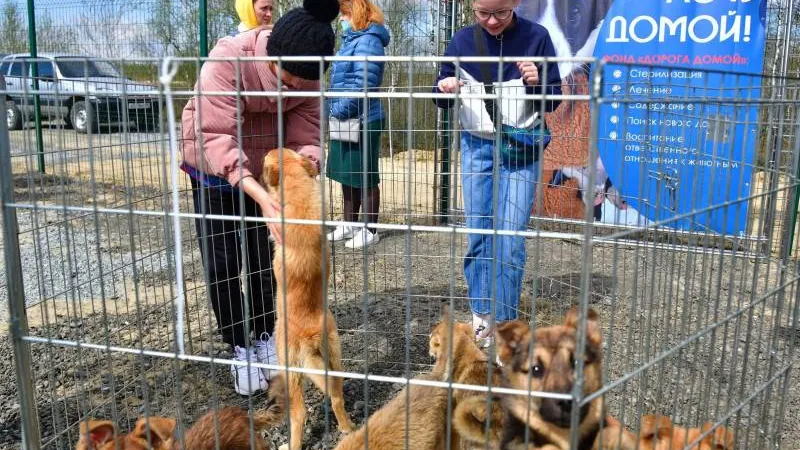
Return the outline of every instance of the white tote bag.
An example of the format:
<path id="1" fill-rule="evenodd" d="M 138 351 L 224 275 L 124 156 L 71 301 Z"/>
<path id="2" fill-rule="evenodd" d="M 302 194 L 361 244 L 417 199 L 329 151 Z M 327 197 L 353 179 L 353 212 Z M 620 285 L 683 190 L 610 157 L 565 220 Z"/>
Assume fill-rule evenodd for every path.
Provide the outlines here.
<path id="1" fill-rule="evenodd" d="M 360 118 L 355 118 L 341 121 L 330 116 L 329 123 L 330 139 L 340 141 L 357 143 L 360 139 L 361 130 L 360 129 Z"/>

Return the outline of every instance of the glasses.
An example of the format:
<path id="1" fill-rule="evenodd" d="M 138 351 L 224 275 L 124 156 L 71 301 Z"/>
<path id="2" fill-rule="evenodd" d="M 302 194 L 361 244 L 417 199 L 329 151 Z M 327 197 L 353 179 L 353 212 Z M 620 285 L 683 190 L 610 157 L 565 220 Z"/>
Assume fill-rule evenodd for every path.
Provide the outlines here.
<path id="1" fill-rule="evenodd" d="M 479 9 L 475 9 L 473 10 L 475 17 L 479 20 L 484 21 L 489 20 L 493 15 L 496 20 L 500 21 L 504 21 L 510 18 L 513 12 L 513 9 L 502 9 L 498 10 L 490 11 Z"/>

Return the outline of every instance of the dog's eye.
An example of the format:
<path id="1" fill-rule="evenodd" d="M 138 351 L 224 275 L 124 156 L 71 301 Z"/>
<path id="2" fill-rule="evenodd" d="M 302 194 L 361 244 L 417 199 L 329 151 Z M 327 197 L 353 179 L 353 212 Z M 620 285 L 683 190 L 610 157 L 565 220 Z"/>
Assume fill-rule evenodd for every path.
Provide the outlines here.
<path id="1" fill-rule="evenodd" d="M 541 364 L 536 363 L 529 370 L 530 374 L 531 373 L 534 378 L 539 378 L 543 377 L 544 373 L 544 369 Z"/>
<path id="2" fill-rule="evenodd" d="M 571 355 L 570 360 L 570 366 L 572 370 L 574 370 L 576 366 L 576 361 L 573 355 L 572 357 Z"/>

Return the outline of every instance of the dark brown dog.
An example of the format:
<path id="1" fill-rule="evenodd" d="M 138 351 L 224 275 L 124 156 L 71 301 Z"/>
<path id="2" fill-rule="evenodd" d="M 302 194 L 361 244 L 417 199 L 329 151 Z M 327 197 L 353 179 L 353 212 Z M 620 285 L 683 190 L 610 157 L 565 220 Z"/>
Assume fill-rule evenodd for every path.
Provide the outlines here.
<path id="1" fill-rule="evenodd" d="M 572 392 L 575 381 L 575 357 L 577 346 L 578 310 L 574 307 L 567 314 L 563 325 L 539 328 L 533 333 L 525 322 L 513 321 L 501 324 L 496 331 L 497 353 L 502 366 L 502 386 L 514 389 L 568 394 Z M 529 432 L 529 442 L 538 448 L 566 450 L 570 448 L 570 423 L 573 401 L 538 397 L 526 395 L 502 395 L 506 415 L 506 422 L 501 448 L 512 448 L 524 441 L 525 434 Z M 584 355 L 584 373 L 583 394 L 588 396 L 602 388 L 601 372 L 602 354 L 600 329 L 596 312 L 590 309 L 587 316 L 586 345 Z M 603 397 L 598 397 L 580 409 L 579 436 L 578 449 L 590 449 L 598 432 L 600 422 L 604 416 Z"/>

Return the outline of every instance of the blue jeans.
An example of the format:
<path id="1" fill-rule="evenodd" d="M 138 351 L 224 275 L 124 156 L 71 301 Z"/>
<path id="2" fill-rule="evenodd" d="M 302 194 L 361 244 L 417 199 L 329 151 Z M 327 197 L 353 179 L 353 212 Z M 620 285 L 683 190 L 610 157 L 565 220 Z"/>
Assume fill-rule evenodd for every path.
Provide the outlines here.
<path id="1" fill-rule="evenodd" d="M 467 227 L 477 229 L 491 229 L 522 231 L 526 229 L 531 214 L 538 172 L 538 162 L 511 167 L 499 160 L 500 166 L 494 171 L 495 142 L 463 132 L 461 138 L 461 160 L 464 206 Z M 472 312 L 480 314 L 493 314 L 498 322 L 516 319 L 518 315 L 518 306 L 526 257 L 525 238 L 518 236 L 499 236 L 469 233 L 468 246 L 464 262 L 464 270 Z M 492 198 L 497 183 L 497 200 Z"/>

